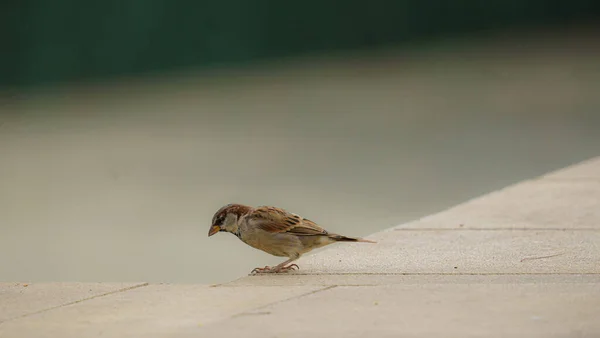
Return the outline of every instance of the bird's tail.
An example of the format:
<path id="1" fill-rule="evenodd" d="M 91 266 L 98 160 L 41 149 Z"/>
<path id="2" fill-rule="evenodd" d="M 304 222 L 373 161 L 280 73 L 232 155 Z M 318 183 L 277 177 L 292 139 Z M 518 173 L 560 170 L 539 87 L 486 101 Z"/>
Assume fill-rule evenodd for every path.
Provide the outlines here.
<path id="1" fill-rule="evenodd" d="M 360 238 L 356 238 L 350 237 L 334 234 L 330 235 L 329 237 L 332 239 L 336 241 L 345 242 L 356 242 L 373 243 L 377 243 L 377 242 Z"/>

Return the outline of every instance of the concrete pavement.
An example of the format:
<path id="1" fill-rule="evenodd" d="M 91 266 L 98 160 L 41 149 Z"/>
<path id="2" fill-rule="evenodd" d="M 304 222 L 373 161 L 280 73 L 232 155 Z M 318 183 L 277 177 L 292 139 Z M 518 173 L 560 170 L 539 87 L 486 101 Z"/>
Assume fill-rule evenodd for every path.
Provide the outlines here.
<path id="1" fill-rule="evenodd" d="M 440 213 L 369 236 L 379 243 L 336 245 L 299 260 L 300 271 L 286 275 L 247 276 L 222 285 L 112 284 L 0 284 L 0 337 L 315 337 L 600 337 L 600 164 L 600 157 L 533 179 L 472 200 Z"/>

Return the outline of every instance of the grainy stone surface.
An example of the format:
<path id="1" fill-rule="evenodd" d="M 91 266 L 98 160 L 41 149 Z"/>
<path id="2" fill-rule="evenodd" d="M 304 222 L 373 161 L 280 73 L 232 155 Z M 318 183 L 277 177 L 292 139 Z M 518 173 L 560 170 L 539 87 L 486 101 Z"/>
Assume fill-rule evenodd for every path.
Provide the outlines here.
<path id="1" fill-rule="evenodd" d="M 299 273 L 346 273 L 361 274 L 442 273 L 446 274 L 461 273 L 600 273 L 600 231 L 549 231 L 495 230 L 491 231 L 479 230 L 428 230 L 426 231 L 391 231 L 374 235 L 369 238 L 377 240 L 378 244 L 340 244 L 336 247 L 302 259 L 298 263 L 301 269 Z"/>
<path id="2" fill-rule="evenodd" d="M 330 337 L 596 337 L 600 334 L 600 283 L 570 283 L 562 284 L 529 282 L 531 283 L 507 284 L 404 284 L 373 286 L 341 286 L 253 311 L 203 329 L 193 330 L 179 336 L 236 337 L 305 337 L 309 336 Z"/>
<path id="3" fill-rule="evenodd" d="M 552 172 L 547 174 L 542 177 L 545 179 L 568 180 L 572 181 L 573 180 L 600 180 L 600 171 L 598 165 L 598 159 L 594 158 L 575 165 Z"/>
<path id="4" fill-rule="evenodd" d="M 254 311 L 263 306 L 318 291 L 321 287 L 307 286 L 266 287 L 262 286 L 221 288 L 202 285 L 151 285 L 92 299 L 12 320 L 0 324 L 0 338 L 33 337 L 144 337 L 167 336 L 175 332 L 191 330 L 245 311 Z M 80 288 L 85 288 L 89 284 L 81 284 Z"/>
<path id="5" fill-rule="evenodd" d="M 5 321 L 72 303 L 144 285 L 143 283 L 32 283 L 0 283 L 0 324 Z"/>
<path id="6" fill-rule="evenodd" d="M 600 180 L 557 180 L 546 178 L 526 182 L 477 198 L 452 208 L 440 214 L 431 215 L 420 220 L 395 227 L 399 229 L 417 229 L 437 228 L 451 229 L 544 229 L 553 230 L 571 229 L 575 230 L 586 229 L 594 229 L 600 231 L 600 194 Z M 591 162 L 585 165 L 591 167 Z"/>

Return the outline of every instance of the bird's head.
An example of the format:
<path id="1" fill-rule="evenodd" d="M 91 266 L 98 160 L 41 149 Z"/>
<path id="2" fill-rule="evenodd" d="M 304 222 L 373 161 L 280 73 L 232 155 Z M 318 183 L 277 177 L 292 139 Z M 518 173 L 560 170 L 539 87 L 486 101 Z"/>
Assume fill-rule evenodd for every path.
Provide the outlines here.
<path id="1" fill-rule="evenodd" d="M 212 224 L 209 230 L 208 235 L 209 237 L 217 233 L 217 232 L 224 231 L 233 233 L 237 233 L 238 229 L 238 221 L 243 215 L 248 213 L 252 209 L 251 207 L 239 204 L 229 204 L 220 208 L 214 215 L 212 220 Z"/>

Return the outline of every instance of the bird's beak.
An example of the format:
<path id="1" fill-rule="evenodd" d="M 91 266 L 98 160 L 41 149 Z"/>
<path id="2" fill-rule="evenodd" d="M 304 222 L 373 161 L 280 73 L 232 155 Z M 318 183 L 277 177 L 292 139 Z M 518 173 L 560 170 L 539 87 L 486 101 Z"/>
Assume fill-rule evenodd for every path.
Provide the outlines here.
<path id="1" fill-rule="evenodd" d="M 212 225 L 209 230 L 208 235 L 209 237 L 215 234 L 221 230 L 220 226 L 216 225 Z"/>

